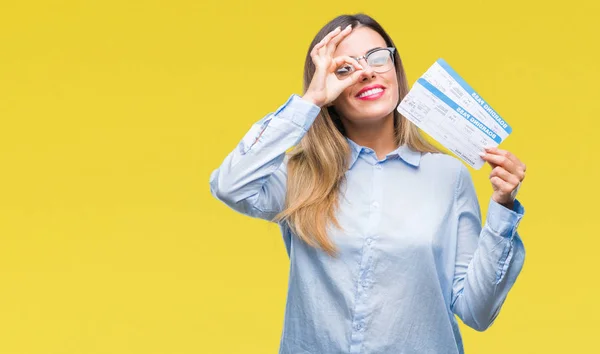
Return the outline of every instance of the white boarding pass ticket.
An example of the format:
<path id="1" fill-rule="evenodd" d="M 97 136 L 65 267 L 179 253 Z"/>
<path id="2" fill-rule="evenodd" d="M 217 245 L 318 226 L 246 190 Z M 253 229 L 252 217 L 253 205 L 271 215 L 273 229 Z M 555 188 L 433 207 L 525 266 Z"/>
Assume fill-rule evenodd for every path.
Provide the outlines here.
<path id="1" fill-rule="evenodd" d="M 472 114 L 479 120 L 499 135 L 503 141 L 513 130 L 496 111 L 476 92 L 471 87 L 471 86 L 442 59 L 438 59 L 421 77 L 427 81 L 455 102 Z"/>
<path id="2" fill-rule="evenodd" d="M 484 151 L 484 147 L 495 147 L 505 139 L 512 130 L 504 120 L 443 61 L 438 60 L 413 86 L 410 91 L 397 108 L 400 113 L 424 131 L 475 169 L 480 169 L 485 162 L 478 154 Z M 441 61 L 446 67 L 440 65 Z M 429 79 L 437 84 L 432 84 Z"/>

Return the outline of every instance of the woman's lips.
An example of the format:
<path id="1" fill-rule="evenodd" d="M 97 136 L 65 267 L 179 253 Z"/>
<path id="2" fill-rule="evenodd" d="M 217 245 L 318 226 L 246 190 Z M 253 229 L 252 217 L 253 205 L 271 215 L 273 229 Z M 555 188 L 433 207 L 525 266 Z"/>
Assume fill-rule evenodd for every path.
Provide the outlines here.
<path id="1" fill-rule="evenodd" d="M 360 96 L 355 98 L 362 100 L 376 100 L 383 96 L 385 89 L 379 89 L 381 90 L 376 90 L 377 92 L 372 93 L 365 96 Z"/>

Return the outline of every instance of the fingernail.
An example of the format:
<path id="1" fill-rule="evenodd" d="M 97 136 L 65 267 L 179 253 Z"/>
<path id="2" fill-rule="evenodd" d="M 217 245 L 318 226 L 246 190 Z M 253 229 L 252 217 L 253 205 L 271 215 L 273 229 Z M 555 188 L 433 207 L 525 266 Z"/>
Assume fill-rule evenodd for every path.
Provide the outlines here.
<path id="1" fill-rule="evenodd" d="M 334 30 L 340 30 L 341 28 L 341 26 L 339 26 Z"/>
<path id="2" fill-rule="evenodd" d="M 345 29 L 352 28 L 352 25 L 348 25 Z"/>
<path id="3" fill-rule="evenodd" d="M 484 152 L 480 152 L 478 153 L 480 157 L 483 157 L 487 154 Z"/>

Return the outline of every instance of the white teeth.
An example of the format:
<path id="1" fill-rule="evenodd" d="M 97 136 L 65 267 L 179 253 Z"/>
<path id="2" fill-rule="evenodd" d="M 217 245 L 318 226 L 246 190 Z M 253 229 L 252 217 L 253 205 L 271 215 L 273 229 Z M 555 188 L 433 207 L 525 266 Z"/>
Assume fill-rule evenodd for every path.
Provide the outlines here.
<path id="1" fill-rule="evenodd" d="M 361 98 L 375 94 L 383 91 L 383 89 L 381 88 L 374 88 L 376 89 L 372 89 L 362 93 L 357 97 Z"/>

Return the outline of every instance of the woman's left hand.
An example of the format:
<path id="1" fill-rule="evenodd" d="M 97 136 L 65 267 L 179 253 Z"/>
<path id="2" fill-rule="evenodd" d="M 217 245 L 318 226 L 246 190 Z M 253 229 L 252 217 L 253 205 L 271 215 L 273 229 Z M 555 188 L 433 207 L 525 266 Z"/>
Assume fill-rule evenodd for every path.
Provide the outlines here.
<path id="1" fill-rule="evenodd" d="M 493 147 L 485 149 L 485 154 L 481 154 L 482 159 L 488 162 L 492 168 L 490 175 L 490 179 L 494 191 L 492 197 L 494 201 L 510 209 L 512 209 L 517 191 L 525 177 L 526 167 L 518 158 L 508 151 Z"/>

